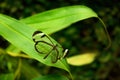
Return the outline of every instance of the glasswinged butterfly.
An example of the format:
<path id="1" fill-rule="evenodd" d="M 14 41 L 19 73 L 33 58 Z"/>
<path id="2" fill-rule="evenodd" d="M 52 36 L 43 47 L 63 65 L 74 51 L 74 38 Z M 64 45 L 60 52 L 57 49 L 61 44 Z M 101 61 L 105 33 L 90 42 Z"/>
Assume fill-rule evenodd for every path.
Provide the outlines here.
<path id="1" fill-rule="evenodd" d="M 59 60 L 65 58 L 68 53 L 68 49 L 63 49 L 63 47 L 61 45 L 57 44 L 54 43 L 56 42 L 44 33 L 40 31 L 35 31 L 32 36 L 33 41 L 35 42 L 34 47 L 37 52 L 41 54 L 47 54 L 42 58 L 45 59 L 46 59 L 50 54 L 52 63 L 55 63 Z"/>

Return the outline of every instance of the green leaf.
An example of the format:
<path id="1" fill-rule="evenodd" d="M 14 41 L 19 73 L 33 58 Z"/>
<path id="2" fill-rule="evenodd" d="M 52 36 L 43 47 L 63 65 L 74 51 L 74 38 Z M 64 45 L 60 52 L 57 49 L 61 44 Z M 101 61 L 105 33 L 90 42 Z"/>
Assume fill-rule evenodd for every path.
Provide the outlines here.
<path id="1" fill-rule="evenodd" d="M 95 52 L 88 52 L 90 53 L 86 53 L 77 55 L 67 58 L 67 62 L 72 65 L 76 66 L 80 66 L 92 63 L 95 59 L 97 55 L 97 53 Z"/>
<path id="2" fill-rule="evenodd" d="M 32 40 L 32 35 L 35 30 L 36 32 L 36 29 L 32 27 L 28 26 L 27 25 L 16 20 L 10 17 L 0 14 L 0 35 L 1 35 L 7 40 L 19 49 L 26 53 L 27 54 L 31 57 L 49 66 L 52 66 L 60 68 L 65 70 L 69 72 L 68 66 L 65 60 L 64 58 L 64 60 L 60 60 L 56 63 L 55 64 L 51 63 L 51 61 L 49 57 L 45 59 L 43 59 L 43 57 L 44 55 L 37 53 L 34 48 L 34 42 Z"/>
<path id="3" fill-rule="evenodd" d="M 4 74 L 0 75 L 0 80 L 14 80 L 14 74 L 12 73 L 7 73 L 9 74 Z"/>
<path id="4" fill-rule="evenodd" d="M 38 77 L 31 80 L 70 80 L 68 79 L 64 76 L 57 75 L 55 74 L 50 74 L 52 75 L 42 76 Z"/>
<path id="5" fill-rule="evenodd" d="M 39 61 L 47 65 L 56 67 L 61 68 L 69 72 L 70 73 L 68 66 L 68 65 L 65 60 L 61 60 L 56 63 L 55 64 L 51 63 L 51 61 L 49 57 L 47 59 L 43 59 L 43 56 L 45 55 L 39 54 L 37 53 L 34 48 L 34 44 L 31 37 L 32 37 L 33 32 L 37 30 L 43 31 L 45 33 L 50 34 L 54 32 L 58 31 L 65 28 L 74 23 L 78 21 L 93 17 L 98 17 L 96 13 L 94 11 L 87 7 L 82 5 L 79 5 L 75 6 L 70 6 L 56 9 L 48 11 L 38 14 L 35 15 L 22 20 L 18 21 L 14 19 L 4 15 L 0 15 L 0 35 L 1 35 L 11 43 L 18 48 L 33 58 L 34 58 Z M 29 26 L 25 25 L 28 24 Z M 25 22 L 27 24 L 24 24 Z M 23 21 L 24 23 L 22 23 Z"/>
<path id="6" fill-rule="evenodd" d="M 58 31 L 65 28 L 74 23 L 78 21 L 93 17 L 98 17 L 96 13 L 91 9 L 85 6 L 81 5 L 77 5 L 75 6 L 71 6 L 59 8 L 52 10 L 47 11 L 42 13 L 37 14 L 27 18 L 20 20 L 21 21 L 31 26 L 36 28 L 37 29 L 42 31 L 48 34 L 50 34 L 54 32 Z"/>

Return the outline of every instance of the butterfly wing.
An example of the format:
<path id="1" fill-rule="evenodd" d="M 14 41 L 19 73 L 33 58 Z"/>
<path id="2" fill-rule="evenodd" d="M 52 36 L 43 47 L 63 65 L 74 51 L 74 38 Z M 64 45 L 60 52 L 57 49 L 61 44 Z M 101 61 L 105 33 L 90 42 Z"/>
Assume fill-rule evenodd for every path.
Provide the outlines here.
<path id="1" fill-rule="evenodd" d="M 51 59 L 52 63 L 56 63 L 58 59 L 59 53 L 57 49 L 57 48 L 53 50 L 51 55 Z"/>
<path id="2" fill-rule="evenodd" d="M 32 38 L 35 43 L 35 50 L 40 53 L 46 53 L 47 52 L 48 54 L 49 50 L 51 50 L 53 46 L 54 45 L 49 44 L 51 43 L 47 35 L 40 31 L 35 31 L 32 36 Z"/>
<path id="3" fill-rule="evenodd" d="M 68 49 L 64 49 L 61 45 L 58 45 L 58 48 L 57 48 L 59 52 L 59 57 L 57 58 L 61 59 L 65 58 L 68 54 L 69 50 Z"/>
<path id="4" fill-rule="evenodd" d="M 45 53 L 45 54 L 52 50 L 52 46 L 48 45 L 50 44 L 44 41 L 37 41 L 35 44 L 35 50 L 40 53 Z"/>

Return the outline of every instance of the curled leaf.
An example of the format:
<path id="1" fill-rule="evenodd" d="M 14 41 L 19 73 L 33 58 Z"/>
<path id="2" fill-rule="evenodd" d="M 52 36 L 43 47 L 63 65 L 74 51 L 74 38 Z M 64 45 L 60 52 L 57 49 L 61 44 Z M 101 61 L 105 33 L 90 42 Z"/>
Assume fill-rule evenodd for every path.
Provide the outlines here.
<path id="1" fill-rule="evenodd" d="M 96 55 L 96 53 L 85 53 L 83 54 L 77 55 L 67 58 L 67 60 L 70 65 L 79 66 L 80 66 L 92 63 L 95 59 Z"/>

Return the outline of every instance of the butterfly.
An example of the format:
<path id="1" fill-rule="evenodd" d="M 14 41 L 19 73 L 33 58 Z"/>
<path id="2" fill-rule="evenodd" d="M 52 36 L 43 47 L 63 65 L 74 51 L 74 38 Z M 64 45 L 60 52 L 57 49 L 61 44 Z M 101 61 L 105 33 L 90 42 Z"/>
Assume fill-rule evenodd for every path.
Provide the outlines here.
<path id="1" fill-rule="evenodd" d="M 51 58 L 52 63 L 56 63 L 57 61 L 66 57 L 68 53 L 68 49 L 65 49 L 60 45 L 55 42 L 55 40 L 54 40 L 47 35 L 41 31 L 35 31 L 32 36 L 32 38 L 35 44 L 34 45 L 35 50 L 39 53 L 41 54 L 45 54 L 46 55 L 42 58 L 45 59 L 46 59 L 50 54 Z"/>

